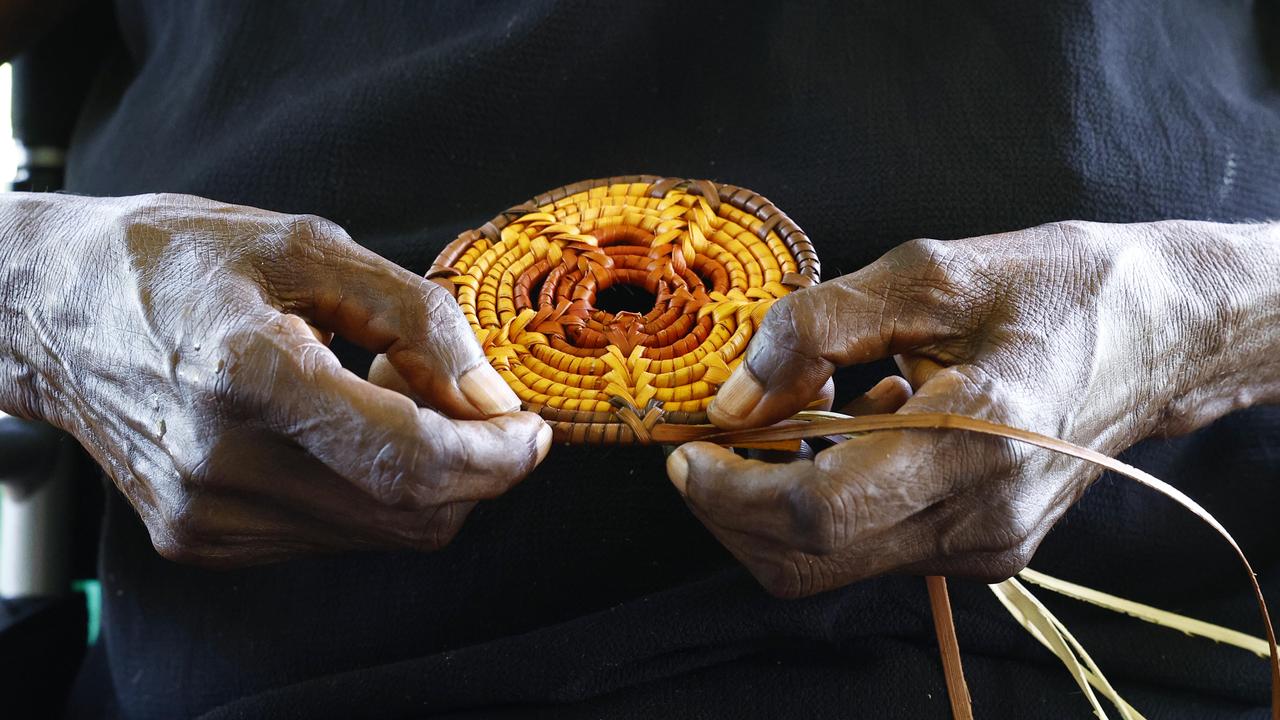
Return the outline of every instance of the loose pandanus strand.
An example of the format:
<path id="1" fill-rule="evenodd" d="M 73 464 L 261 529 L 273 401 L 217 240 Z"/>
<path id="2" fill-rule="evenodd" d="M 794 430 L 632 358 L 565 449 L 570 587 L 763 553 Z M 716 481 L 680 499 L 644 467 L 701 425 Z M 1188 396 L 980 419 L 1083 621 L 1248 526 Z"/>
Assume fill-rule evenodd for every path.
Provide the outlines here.
<path id="1" fill-rule="evenodd" d="M 1251 564 L 1235 539 L 1219 521 L 1192 499 L 1171 485 L 1140 469 L 1096 451 L 1045 435 L 976 418 L 946 413 L 890 414 L 853 417 L 824 412 L 807 412 L 796 415 L 798 421 L 764 428 L 724 432 L 705 431 L 700 439 L 725 445 L 792 442 L 815 437 L 839 436 L 895 430 L 941 430 L 971 432 L 1000 437 L 1028 444 L 1080 459 L 1136 481 L 1175 501 L 1211 527 L 1231 545 L 1245 570 L 1256 599 L 1263 622 L 1271 672 L 1271 713 L 1273 720 L 1280 720 L 1280 656 L 1266 601 Z M 1049 642 L 1055 654 L 1072 646 L 1083 651 L 1055 620 L 1034 620 L 1038 636 Z M 1014 617 L 1042 617 L 1026 609 L 1037 605 L 1021 585 L 998 586 L 998 597 L 1020 610 Z M 1095 707 L 1095 712 L 1102 713 L 1089 685 L 1106 682 L 1089 659 L 1086 667 L 1090 674 L 1072 672 Z M 1118 701 L 1124 716 L 1129 717 L 1130 708 Z M 1194 626 L 1203 631 L 1207 623 Z M 1030 575 L 1037 580 L 1045 576 Z"/>

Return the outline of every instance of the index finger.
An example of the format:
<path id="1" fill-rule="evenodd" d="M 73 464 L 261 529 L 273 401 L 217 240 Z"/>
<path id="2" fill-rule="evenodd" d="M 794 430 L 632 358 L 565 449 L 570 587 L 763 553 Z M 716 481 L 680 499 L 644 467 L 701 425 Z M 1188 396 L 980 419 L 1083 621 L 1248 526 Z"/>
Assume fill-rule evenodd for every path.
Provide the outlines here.
<path id="1" fill-rule="evenodd" d="M 712 422 L 725 429 L 765 426 L 786 418 L 805 407 L 837 367 L 882 359 L 956 334 L 951 322 L 968 319 L 965 314 L 949 311 L 946 306 L 969 301 L 950 293 L 941 277 L 951 271 L 945 241 L 919 240 L 904 244 L 862 270 L 785 296 L 773 304 L 749 345 L 742 363 L 719 391 L 707 412 Z"/>
<path id="2" fill-rule="evenodd" d="M 287 311 L 301 313 L 323 328 L 350 340 L 372 352 L 384 354 L 417 396 L 436 409 L 452 417 L 478 419 L 519 410 L 520 402 L 512 389 L 489 364 L 454 298 L 438 285 L 399 266 L 356 244 L 339 226 L 319 218 L 304 216 L 295 219 L 288 232 L 292 268 L 268 268 L 269 283 Z"/>
<path id="3" fill-rule="evenodd" d="M 236 411 L 262 420 L 267 427 L 298 444 L 326 466 L 384 504 L 405 507 L 422 507 L 494 497 L 514 485 L 544 458 L 551 444 L 551 427 L 532 413 L 516 413 L 482 421 L 455 420 L 418 406 L 407 397 L 368 382 L 342 367 L 335 356 L 310 333 L 301 317 L 267 311 L 258 327 L 233 340 L 233 356 L 220 378 L 218 395 Z"/>

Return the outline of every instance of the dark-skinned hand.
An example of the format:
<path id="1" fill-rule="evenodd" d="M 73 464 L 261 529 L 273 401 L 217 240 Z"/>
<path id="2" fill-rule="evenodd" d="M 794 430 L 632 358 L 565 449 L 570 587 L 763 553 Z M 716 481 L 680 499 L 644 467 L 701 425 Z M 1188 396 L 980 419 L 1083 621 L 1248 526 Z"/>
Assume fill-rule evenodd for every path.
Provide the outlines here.
<path id="1" fill-rule="evenodd" d="M 359 548 L 436 549 L 452 539 L 476 501 L 497 496 L 524 477 L 548 453 L 551 430 L 537 415 L 516 412 L 519 400 L 487 363 L 454 300 L 439 287 L 358 246 L 338 226 L 315 217 L 286 215 L 176 194 L 107 199 L 9 193 L 0 203 L 0 411 L 53 423 L 75 436 L 102 466 L 139 513 L 161 555 L 218 567 L 260 563 L 304 553 Z M 426 407 L 344 370 L 326 345 L 331 332 L 383 354 Z"/>
<path id="2" fill-rule="evenodd" d="M 856 412 L 957 413 L 1026 428 L 1114 455 L 1149 435 L 1187 432 L 1237 408 L 1280 400 L 1280 229 L 1275 225 L 1233 225 L 1174 221 L 1131 225 L 1067 222 L 999 235 L 946 242 L 921 239 L 902 245 L 862 270 L 793 294 L 774 304 L 749 346 L 745 359 L 709 408 L 712 421 L 728 430 L 772 424 L 801 409 L 838 367 L 895 356 L 906 379 L 886 380 L 861 399 Z M 694 514 L 774 595 L 806 596 L 882 573 L 946 574 L 1000 581 L 1024 567 L 1047 532 L 1099 473 L 1089 464 L 1012 442 L 963 432 L 912 430 L 866 434 L 837 444 L 807 460 L 771 465 L 704 442 L 684 445 L 669 457 L 668 474 Z"/>

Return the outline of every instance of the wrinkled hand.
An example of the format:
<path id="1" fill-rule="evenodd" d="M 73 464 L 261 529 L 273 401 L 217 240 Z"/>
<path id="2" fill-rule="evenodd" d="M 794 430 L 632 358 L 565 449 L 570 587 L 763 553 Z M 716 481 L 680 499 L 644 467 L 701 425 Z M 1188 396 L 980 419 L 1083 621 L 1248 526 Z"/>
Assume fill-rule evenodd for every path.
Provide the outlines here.
<path id="1" fill-rule="evenodd" d="M 160 553 L 172 559 L 224 566 L 271 561 L 304 552 L 362 548 L 439 548 L 452 538 L 476 501 L 501 494 L 538 464 L 550 447 L 551 430 L 537 415 L 517 413 L 518 399 L 486 362 L 457 306 L 443 289 L 359 247 L 336 225 L 314 217 L 284 215 L 175 194 L 106 199 L 14 194 L 0 208 L 0 410 L 50 422 L 73 434 L 103 466 L 140 515 Z M 331 332 L 383 353 L 427 409 L 399 393 L 369 383 L 342 368 L 326 344 Z"/>
<path id="2" fill-rule="evenodd" d="M 714 423 L 727 429 L 767 425 L 797 412 L 837 367 L 895 356 L 915 395 L 888 380 L 863 400 L 864 411 L 961 413 L 1049 434 L 1113 455 L 1150 434 L 1189 431 L 1237 407 L 1278 396 L 1275 228 L 1166 221 L 1136 226 L 1064 222 L 996 236 L 946 242 L 923 240 L 906 243 L 859 272 L 792 294 L 774 305 L 750 345 L 744 363 L 720 391 L 709 412 Z M 1099 473 L 1090 465 L 1008 441 L 961 432 L 903 431 L 862 435 L 828 448 L 809 461 L 767 465 L 706 443 L 688 443 L 670 456 L 668 472 L 694 513 L 772 592 L 780 596 L 804 596 L 888 571 L 1004 579 L 1024 567 L 1045 534 Z M 1266 253 L 1266 264 L 1250 258 L 1249 247 Z"/>

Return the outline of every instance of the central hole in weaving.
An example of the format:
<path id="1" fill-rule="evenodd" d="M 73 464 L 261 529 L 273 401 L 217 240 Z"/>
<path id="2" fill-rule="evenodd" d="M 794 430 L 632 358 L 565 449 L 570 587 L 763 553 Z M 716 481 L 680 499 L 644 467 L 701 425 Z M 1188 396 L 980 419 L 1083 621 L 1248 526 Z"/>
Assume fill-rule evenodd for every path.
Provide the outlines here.
<path id="1" fill-rule="evenodd" d="M 598 292 L 595 298 L 594 305 L 596 309 L 615 314 L 619 312 L 633 312 L 641 314 L 645 314 L 653 310 L 657 302 L 656 296 L 641 287 L 622 283 L 618 283 Z"/>

